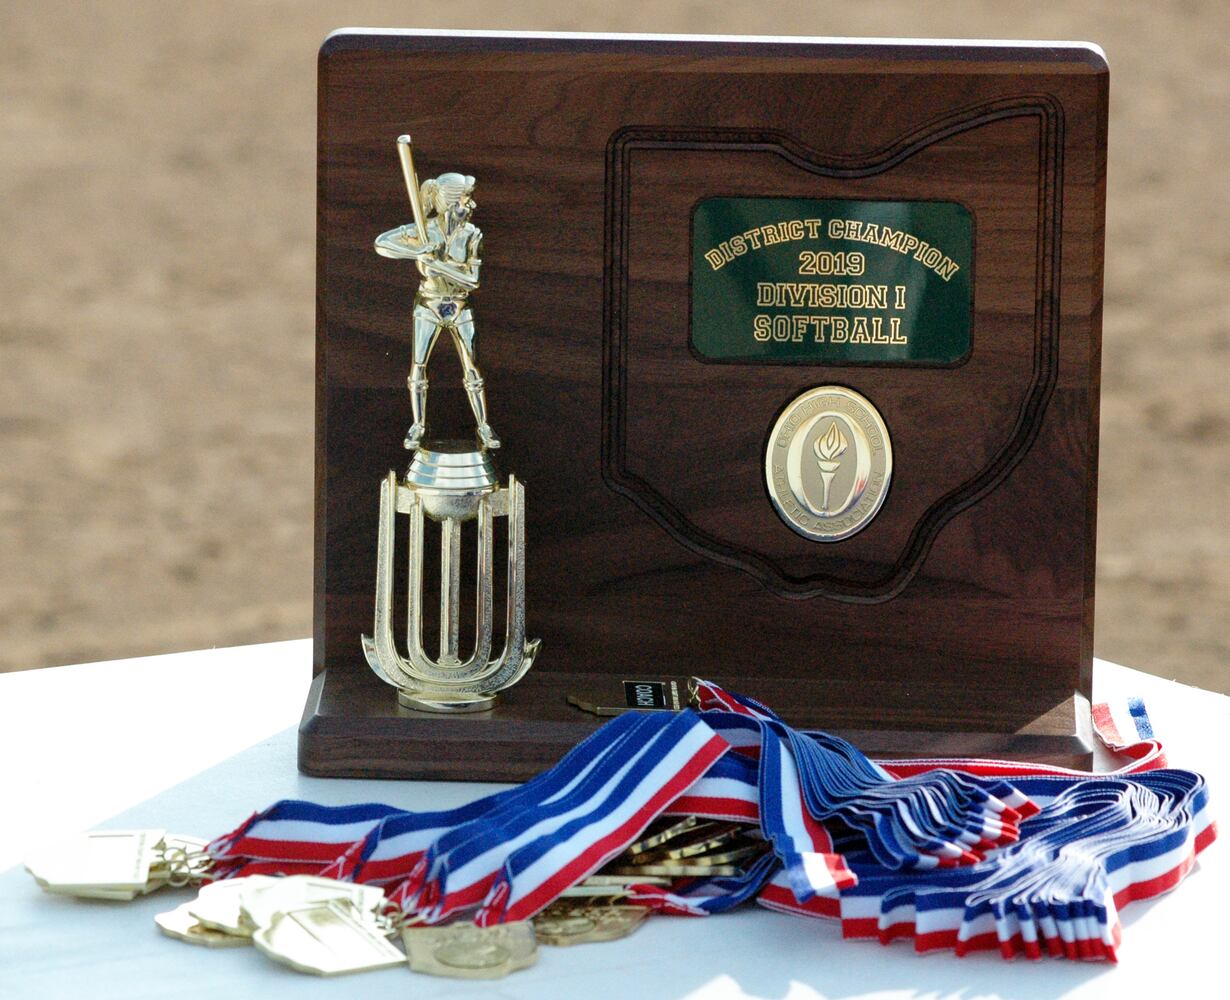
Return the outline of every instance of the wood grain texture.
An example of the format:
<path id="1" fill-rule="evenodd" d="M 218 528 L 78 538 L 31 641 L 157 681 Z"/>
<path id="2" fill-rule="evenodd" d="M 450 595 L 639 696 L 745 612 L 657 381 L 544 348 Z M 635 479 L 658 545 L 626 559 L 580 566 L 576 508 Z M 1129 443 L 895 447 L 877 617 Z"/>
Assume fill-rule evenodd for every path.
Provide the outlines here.
<path id="1" fill-rule="evenodd" d="M 551 761 L 596 723 L 562 702 L 571 689 L 593 679 L 702 673 L 769 701 L 793 721 L 855 734 L 877 752 L 982 752 L 1076 762 L 1087 754 L 1087 699 L 1090 692 L 1107 72 L 1089 50 L 393 36 L 335 36 L 320 55 L 315 666 L 320 676 L 301 731 L 301 766 L 314 773 L 514 778 Z M 412 271 L 372 252 L 374 234 L 409 218 L 392 139 L 409 131 L 423 177 L 455 168 L 478 177 L 476 223 L 485 231 L 483 286 L 473 300 L 501 467 L 527 483 L 528 626 L 544 645 L 537 667 L 494 713 L 463 720 L 406 713 L 364 663 L 357 637 L 372 626 L 378 481 L 403 462 Z M 957 368 L 706 364 L 688 350 L 690 215 L 696 200 L 713 195 L 960 201 L 975 217 L 973 352 Z M 775 416 L 800 391 L 835 382 L 872 398 L 891 431 L 896 469 L 885 508 L 866 530 L 839 544 L 821 545 L 794 534 L 769 506 L 762 479 L 763 449 Z M 432 360 L 429 417 L 436 428 L 466 432 L 471 424 L 455 360 L 442 344 Z M 501 746 L 498 754 L 467 752 L 469 741 Z"/>

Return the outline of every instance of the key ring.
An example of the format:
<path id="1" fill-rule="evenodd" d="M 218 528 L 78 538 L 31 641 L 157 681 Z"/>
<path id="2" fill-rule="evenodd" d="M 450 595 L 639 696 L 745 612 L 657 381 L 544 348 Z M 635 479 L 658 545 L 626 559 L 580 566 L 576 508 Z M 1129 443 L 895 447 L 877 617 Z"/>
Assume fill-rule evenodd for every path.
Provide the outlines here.
<path id="1" fill-rule="evenodd" d="M 167 884 L 176 888 L 203 883 L 215 868 L 215 861 L 206 851 L 189 851 L 181 847 L 162 848 L 159 854 L 159 862 L 167 867 L 168 875 Z"/>

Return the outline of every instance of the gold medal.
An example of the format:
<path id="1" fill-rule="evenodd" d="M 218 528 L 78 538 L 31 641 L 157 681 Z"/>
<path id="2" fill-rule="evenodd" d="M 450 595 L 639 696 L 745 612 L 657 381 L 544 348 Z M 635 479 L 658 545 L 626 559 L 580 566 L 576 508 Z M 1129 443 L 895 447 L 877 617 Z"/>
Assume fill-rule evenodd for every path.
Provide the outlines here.
<path id="1" fill-rule="evenodd" d="M 534 932 L 541 943 L 554 946 L 565 946 L 614 940 L 628 936 L 642 925 L 650 912 L 646 907 L 632 906 L 592 906 L 581 909 L 562 908 L 557 909 L 553 906 L 546 909 L 533 919 Z"/>
<path id="2" fill-rule="evenodd" d="M 662 829 L 659 829 L 629 846 L 625 853 L 629 855 L 642 854 L 685 834 L 703 824 L 706 826 L 710 825 L 707 821 L 703 821 L 695 816 L 688 816 Z"/>
<path id="3" fill-rule="evenodd" d="M 298 875 L 272 879 L 251 885 L 241 890 L 238 898 L 241 924 L 252 930 L 269 925 L 276 914 L 337 900 L 347 901 L 360 914 L 374 914 L 384 902 L 384 891 L 379 887 L 312 876 Z"/>
<path id="4" fill-rule="evenodd" d="M 587 878 L 573 888 L 624 887 L 630 885 L 654 885 L 665 886 L 670 884 L 670 878 L 655 876 L 651 877 L 645 876 L 613 875 L 604 871 Z"/>
<path id="5" fill-rule="evenodd" d="M 685 859 L 687 864 L 707 866 L 711 867 L 732 864 L 758 857 L 764 853 L 766 848 L 760 845 L 747 845 L 743 846 L 733 846 L 728 850 Z"/>
<path id="6" fill-rule="evenodd" d="M 240 908 L 240 895 L 255 887 L 272 884 L 279 880 L 268 876 L 253 875 L 245 877 L 223 880 L 201 887 L 195 900 L 185 904 L 187 910 L 204 928 L 242 938 L 251 938 L 252 928 L 243 923 Z"/>
<path id="7" fill-rule="evenodd" d="M 402 936 L 411 970 L 453 978 L 482 979 L 501 978 L 517 970 L 534 964 L 537 959 L 537 947 L 533 926 L 523 921 L 481 928 L 469 923 L 438 927 L 413 927 L 403 929 Z"/>
<path id="8" fill-rule="evenodd" d="M 166 834 L 162 829 L 90 831 L 42 848 L 26 861 L 26 868 L 39 886 L 48 892 L 87 898 L 128 901 L 167 885 L 180 886 L 199 882 L 206 877 L 213 863 L 205 851 L 206 842 L 194 837 Z"/>
<path id="9" fill-rule="evenodd" d="M 735 825 L 720 826 L 715 824 L 712 829 L 708 826 L 691 831 L 688 835 L 676 838 L 656 850 L 633 854 L 632 864 L 653 863 L 665 860 L 677 860 L 707 853 L 741 838 L 743 834 L 743 828 Z"/>
<path id="10" fill-rule="evenodd" d="M 94 831 L 79 835 L 43 849 L 27 860 L 26 869 L 47 892 L 90 898 L 130 900 L 150 889 L 151 869 L 158 856 L 157 852 L 165 833 L 162 829 Z"/>
<path id="11" fill-rule="evenodd" d="M 297 970 L 317 975 L 328 976 L 388 968 L 404 964 L 406 960 L 400 950 L 390 943 L 373 922 L 358 915 L 348 901 L 334 899 L 321 904 L 272 914 L 269 925 L 255 931 L 252 939 L 257 948 L 272 959 Z"/>
<path id="12" fill-rule="evenodd" d="M 653 864 L 620 866 L 609 869 L 609 874 L 622 875 L 637 875 L 683 877 L 695 876 L 700 877 L 735 875 L 741 873 L 742 869 L 733 865 L 706 865 L 689 858 L 686 862 L 666 862 Z"/>
<path id="13" fill-rule="evenodd" d="M 604 898 L 615 899 L 627 896 L 626 885 L 640 884 L 639 879 L 625 876 L 616 876 L 622 878 L 621 884 L 615 885 L 591 885 L 581 884 L 567 888 L 559 894 L 559 898 L 564 899 L 591 898 Z"/>
<path id="14" fill-rule="evenodd" d="M 238 936 L 204 926 L 189 911 L 190 904 L 184 904 L 171 911 L 158 914 L 154 918 L 157 926 L 164 935 L 196 945 L 213 948 L 248 946 L 252 940 L 248 937 Z"/>

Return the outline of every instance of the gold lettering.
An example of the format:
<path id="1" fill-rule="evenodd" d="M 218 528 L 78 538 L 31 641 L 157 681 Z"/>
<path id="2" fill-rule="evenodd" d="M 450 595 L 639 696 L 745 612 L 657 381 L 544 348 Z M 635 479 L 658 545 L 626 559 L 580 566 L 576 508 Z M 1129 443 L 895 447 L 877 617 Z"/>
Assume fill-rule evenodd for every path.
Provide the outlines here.
<path id="1" fill-rule="evenodd" d="M 868 344 L 872 342 L 868 331 L 867 317 L 859 316 L 854 318 L 851 333 L 849 339 L 849 343 L 854 344 Z"/>

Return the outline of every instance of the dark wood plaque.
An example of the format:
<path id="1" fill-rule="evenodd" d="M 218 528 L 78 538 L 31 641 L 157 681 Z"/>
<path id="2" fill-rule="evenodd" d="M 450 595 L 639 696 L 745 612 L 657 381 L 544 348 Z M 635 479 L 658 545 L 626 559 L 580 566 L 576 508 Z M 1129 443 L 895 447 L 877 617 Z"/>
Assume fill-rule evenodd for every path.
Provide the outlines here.
<path id="1" fill-rule="evenodd" d="M 300 731 L 300 767 L 309 774 L 519 780 L 548 765 L 602 721 L 568 704 L 568 694 L 602 700 L 626 680 L 706 676 L 771 704 L 793 723 L 845 734 L 873 755 L 978 754 L 1088 764 L 1108 75 L 1101 53 L 1082 45 L 958 45 L 337 33 L 322 47 L 319 90 L 315 680 Z M 533 671 L 492 711 L 463 717 L 407 711 L 365 664 L 359 634 L 372 630 L 378 485 L 389 468 L 404 469 L 413 270 L 375 255 L 374 235 L 410 218 L 393 140 L 413 133 L 420 177 L 455 169 L 477 177 L 475 222 L 484 231 L 483 285 L 472 298 L 501 471 L 526 483 L 529 634 L 544 643 Z M 971 251 L 944 350 L 912 359 L 839 352 L 808 357 L 715 357 L 693 344 L 691 320 L 710 279 L 693 272 L 697 210 L 708 198 L 746 203 L 951 204 Z M 815 542 L 788 527 L 769 500 L 764 455 L 775 420 L 806 389 L 840 384 L 874 401 L 891 435 L 894 467 L 884 507 L 864 529 L 840 542 Z M 453 352 L 441 345 L 432 360 L 431 423 L 468 434 L 472 424 Z"/>

